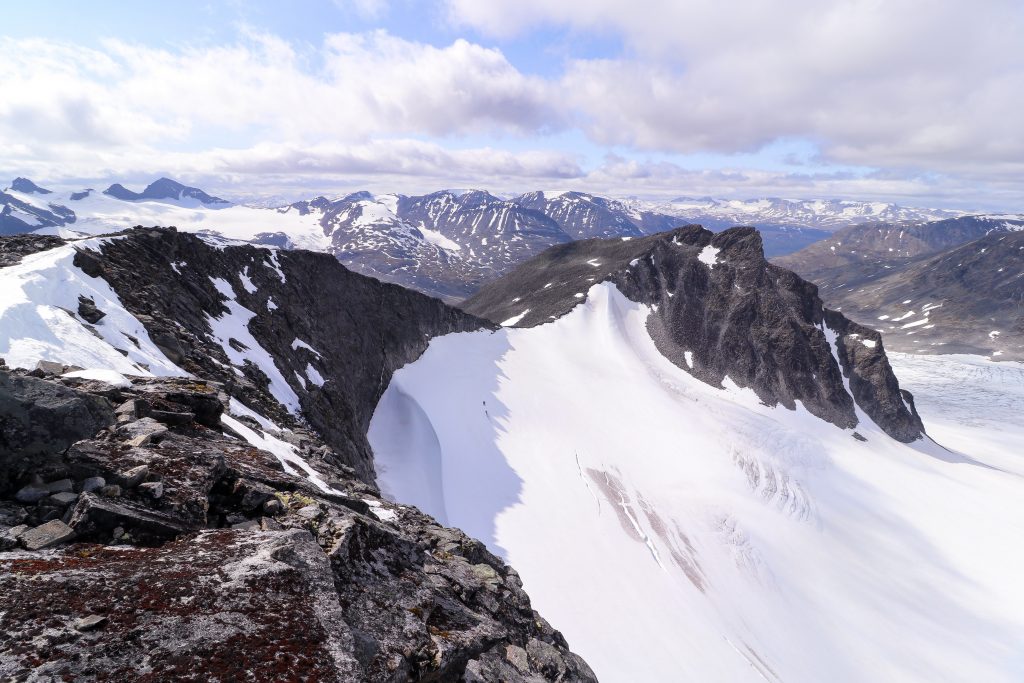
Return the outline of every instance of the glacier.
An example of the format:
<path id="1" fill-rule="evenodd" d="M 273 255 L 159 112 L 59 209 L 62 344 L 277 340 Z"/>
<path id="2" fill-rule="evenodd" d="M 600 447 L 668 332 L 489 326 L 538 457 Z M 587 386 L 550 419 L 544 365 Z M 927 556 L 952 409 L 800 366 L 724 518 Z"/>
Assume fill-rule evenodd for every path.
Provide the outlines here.
<path id="1" fill-rule="evenodd" d="M 937 420 L 934 437 L 906 444 L 893 440 L 861 413 L 858 436 L 797 410 L 762 405 L 754 394 L 727 381 L 721 389 L 702 383 L 660 355 L 644 326 L 649 311 L 606 283 L 593 286 L 579 306 L 558 320 L 534 328 L 458 333 L 433 339 L 423 357 L 396 372 L 371 421 L 369 434 L 382 491 L 478 538 L 516 567 L 532 599 L 604 681 L 1018 681 L 1024 677 L 1024 554 L 1018 541 L 1024 525 L 1024 486 L 1013 460 L 1024 436 L 1019 417 L 989 441 L 972 441 L 970 421 Z M 958 405 L 953 397 L 943 409 L 944 377 L 957 376 L 963 358 L 910 358 L 893 361 L 917 395 L 925 423 Z M 1020 393 L 1006 399 L 1021 413 Z M 984 411 L 981 399 L 964 409 Z"/>

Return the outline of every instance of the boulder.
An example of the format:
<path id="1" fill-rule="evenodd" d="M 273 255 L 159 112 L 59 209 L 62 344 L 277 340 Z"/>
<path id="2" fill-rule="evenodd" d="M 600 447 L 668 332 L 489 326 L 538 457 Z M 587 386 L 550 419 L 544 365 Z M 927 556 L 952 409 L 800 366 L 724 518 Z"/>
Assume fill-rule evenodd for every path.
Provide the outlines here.
<path id="1" fill-rule="evenodd" d="M 98 323 L 106 314 L 96 306 L 95 301 L 79 294 L 78 301 L 78 313 L 81 318 L 92 324 Z"/>
<path id="2" fill-rule="evenodd" d="M 62 521 L 54 519 L 34 528 L 22 532 L 18 539 L 26 550 L 39 550 L 71 540 L 75 535 L 74 530 Z"/>
<path id="3" fill-rule="evenodd" d="M 72 479 L 64 478 L 46 484 L 46 490 L 53 493 L 69 492 L 73 490 L 73 484 Z"/>
<path id="4" fill-rule="evenodd" d="M 140 491 L 154 500 L 160 499 L 163 495 L 163 484 L 160 482 L 147 482 L 141 484 L 139 487 Z"/>
<path id="5" fill-rule="evenodd" d="M 67 491 L 69 492 L 62 492 L 54 494 L 48 497 L 47 501 L 52 505 L 63 508 L 73 503 L 78 499 L 79 495 L 73 492 Z"/>
<path id="6" fill-rule="evenodd" d="M 107 617 L 100 615 L 91 615 L 86 617 L 78 619 L 74 622 L 74 629 L 80 632 L 86 632 L 95 630 L 103 627 L 108 621 Z"/>
<path id="7" fill-rule="evenodd" d="M 18 502 L 28 504 L 34 504 L 51 494 L 46 488 L 31 485 L 22 488 L 15 493 L 15 498 Z"/>
<path id="8" fill-rule="evenodd" d="M 84 479 L 81 485 L 81 492 L 86 493 L 91 493 L 99 491 L 106 486 L 106 482 L 104 478 L 100 476 L 94 476 Z"/>
<path id="9" fill-rule="evenodd" d="M 30 528 L 26 525 L 18 525 L 18 526 L 0 530 L 0 552 L 15 549 L 18 545 L 18 537 Z"/>
<path id="10" fill-rule="evenodd" d="M 93 436 L 101 429 L 114 423 L 113 407 L 107 399 L 76 390 L 61 384 L 0 370 L 0 495 L 13 486 L 20 470 L 44 458 L 62 454 L 74 442 Z"/>
<path id="11" fill-rule="evenodd" d="M 123 527 L 138 543 L 151 544 L 167 541 L 194 529 L 185 521 L 167 514 L 147 509 L 126 501 L 115 502 L 107 498 L 101 498 L 91 494 L 82 494 L 71 516 L 70 525 L 78 535 L 87 540 L 107 540 L 111 538 L 116 527 Z"/>
<path id="12" fill-rule="evenodd" d="M 129 446 L 139 448 L 146 446 L 154 439 L 162 436 L 168 431 L 167 427 L 151 417 L 143 417 L 143 418 L 123 424 L 118 429 L 118 435 L 122 437 Z"/>
<path id="13" fill-rule="evenodd" d="M 61 375 L 64 371 L 64 364 L 57 362 L 45 360 L 38 361 L 35 369 L 46 375 Z"/>
<path id="14" fill-rule="evenodd" d="M 146 465 L 140 465 L 119 473 L 119 477 L 125 487 L 129 488 L 133 488 L 143 483 L 149 475 L 149 467 Z"/>

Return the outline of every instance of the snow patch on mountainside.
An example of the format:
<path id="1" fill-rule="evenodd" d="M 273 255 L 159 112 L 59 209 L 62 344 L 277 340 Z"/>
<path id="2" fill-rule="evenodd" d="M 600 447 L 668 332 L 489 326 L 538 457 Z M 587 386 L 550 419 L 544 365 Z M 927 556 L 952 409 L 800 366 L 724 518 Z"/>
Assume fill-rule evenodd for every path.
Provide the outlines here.
<path id="1" fill-rule="evenodd" d="M 436 230 L 429 229 L 422 225 L 416 227 L 423 236 L 426 241 L 431 244 L 450 251 L 458 251 L 461 249 L 460 245 Z"/>
<path id="2" fill-rule="evenodd" d="M 68 245 L 26 256 L 19 264 L 0 269 L 0 356 L 12 367 L 34 368 L 39 360 L 50 360 L 89 369 L 102 368 L 125 374 L 147 376 L 182 376 L 188 374 L 168 360 L 153 343 L 141 322 L 125 310 L 118 296 L 103 279 L 90 277 L 74 265 L 75 247 Z M 106 315 L 94 325 L 78 317 L 79 295 L 92 300 Z M 77 242 L 79 248 L 98 248 L 107 238 Z"/>
<path id="3" fill-rule="evenodd" d="M 248 323 L 256 314 L 236 301 L 236 295 L 230 283 L 220 278 L 211 278 L 214 285 L 227 301 L 223 302 L 229 312 L 216 317 L 206 316 L 213 337 L 217 340 L 232 363 L 237 375 L 244 376 L 239 369 L 248 361 L 256 365 L 270 380 L 269 390 L 276 400 L 294 414 L 298 413 L 300 406 L 298 397 L 278 369 L 271 354 L 264 349 L 249 331 Z"/>
<path id="4" fill-rule="evenodd" d="M 434 339 L 422 357 L 395 374 L 374 415 L 369 434 L 383 491 L 481 539 L 516 566 L 536 608 L 552 620 L 603 681 L 856 681 L 1019 680 L 1024 673 L 1018 635 L 1024 631 L 1024 555 L 1011 540 L 1024 525 L 1024 489 L 1018 476 L 984 466 L 926 440 L 907 445 L 891 439 L 865 417 L 856 429 L 866 442 L 804 411 L 767 407 L 727 379 L 723 391 L 700 382 L 659 354 L 645 328 L 649 308 L 626 299 L 610 284 L 599 284 L 570 314 L 540 327 L 456 334 Z"/>

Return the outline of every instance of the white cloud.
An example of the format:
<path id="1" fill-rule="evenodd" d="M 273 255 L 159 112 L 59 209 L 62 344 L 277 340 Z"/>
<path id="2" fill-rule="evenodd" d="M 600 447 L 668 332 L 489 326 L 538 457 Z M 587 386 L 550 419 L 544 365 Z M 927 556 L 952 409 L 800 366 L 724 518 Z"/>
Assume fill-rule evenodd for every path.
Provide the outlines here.
<path id="1" fill-rule="evenodd" d="M 1012 163 L 1024 158 L 1024 129 L 1019 112 L 1024 111 L 1024 51 L 1020 46 L 1024 17 L 1019 0 L 985 0 L 971 4 L 955 0 L 835 0 L 735 1 L 678 0 L 570 0 L 554 3 L 543 0 L 447 0 L 453 19 L 501 37 L 542 25 L 566 26 L 579 32 L 606 31 L 622 36 L 629 56 L 571 61 L 561 84 L 587 133 L 596 141 L 655 150 L 740 152 L 755 150 L 779 138 L 799 136 L 818 141 L 826 159 L 842 163 L 952 171 L 994 163 Z"/>
<path id="2" fill-rule="evenodd" d="M 548 105 L 550 84 L 520 74 L 499 51 L 459 40 L 443 48 L 407 41 L 380 32 L 330 35 L 319 49 L 304 52 L 277 37 L 249 32 L 239 44 L 171 51 L 110 40 L 99 50 L 47 41 L 0 39 L 0 81 L 6 87 L 0 103 L 0 139 L 34 139 L 46 144 L 92 140 L 106 145 L 152 143 L 158 139 L 184 143 L 197 134 L 261 131 L 261 138 L 292 141 L 361 140 L 380 133 L 439 135 L 500 131 L 531 131 L 557 125 L 559 115 Z"/>

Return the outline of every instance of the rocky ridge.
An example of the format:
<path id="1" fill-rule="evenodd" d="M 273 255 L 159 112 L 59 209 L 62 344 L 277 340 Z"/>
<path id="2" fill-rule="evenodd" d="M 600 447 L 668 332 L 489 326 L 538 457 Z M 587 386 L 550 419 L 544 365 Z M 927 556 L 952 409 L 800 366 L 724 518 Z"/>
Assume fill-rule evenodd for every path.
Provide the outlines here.
<path id="1" fill-rule="evenodd" d="M 741 387 L 751 387 L 765 403 L 795 409 L 797 400 L 811 413 L 843 428 L 853 428 L 859 423 L 855 405 L 893 437 L 907 442 L 922 437 L 923 427 L 908 392 L 901 391 L 889 365 L 879 332 L 847 321 L 841 314 L 824 308 L 814 285 L 765 260 L 760 234 L 752 228 L 734 228 L 715 234 L 696 225 L 638 239 L 585 240 L 552 248 L 484 288 L 461 305 L 467 312 L 498 322 L 529 328 L 560 317 L 580 303 L 594 284 L 610 281 L 629 299 L 652 306 L 648 329 L 661 353 L 690 374 L 716 387 L 727 377 Z"/>
<path id="2" fill-rule="evenodd" d="M 342 464 L 354 468 L 366 482 L 374 481 L 372 454 L 364 436 L 373 411 L 394 370 L 419 356 L 433 335 L 483 328 L 488 324 L 416 292 L 353 273 L 329 255 L 315 252 L 266 250 L 247 245 L 214 247 L 199 237 L 169 229 L 139 229 L 105 244 L 100 252 L 80 249 L 74 263 L 88 275 L 103 278 L 116 292 L 125 308 L 144 324 L 153 342 L 171 361 L 194 375 L 226 383 L 240 400 L 283 426 L 297 423 L 299 414 L 340 454 Z M 242 339 L 214 335 L 214 323 L 227 317 L 243 323 L 257 346 L 248 349 Z M 294 401 L 293 411 L 282 404 L 282 397 Z M 271 375 L 275 377 L 277 395 L 270 391 Z"/>
<path id="3" fill-rule="evenodd" d="M 310 431 L 270 430 L 262 436 L 291 441 L 330 483 L 326 489 L 285 471 L 278 459 L 248 442 L 260 425 L 226 420 L 229 402 L 223 385 L 195 379 L 135 379 L 119 385 L 47 374 L 68 369 L 50 364 L 29 372 L 0 370 L 0 586 L 7 607 L 0 613 L 0 676 L 14 680 L 138 680 L 507 681 L 594 681 L 587 665 L 569 651 L 564 639 L 533 610 L 514 570 L 459 531 L 442 527 L 415 509 L 380 500 L 373 489 L 333 463 L 329 448 Z"/>

